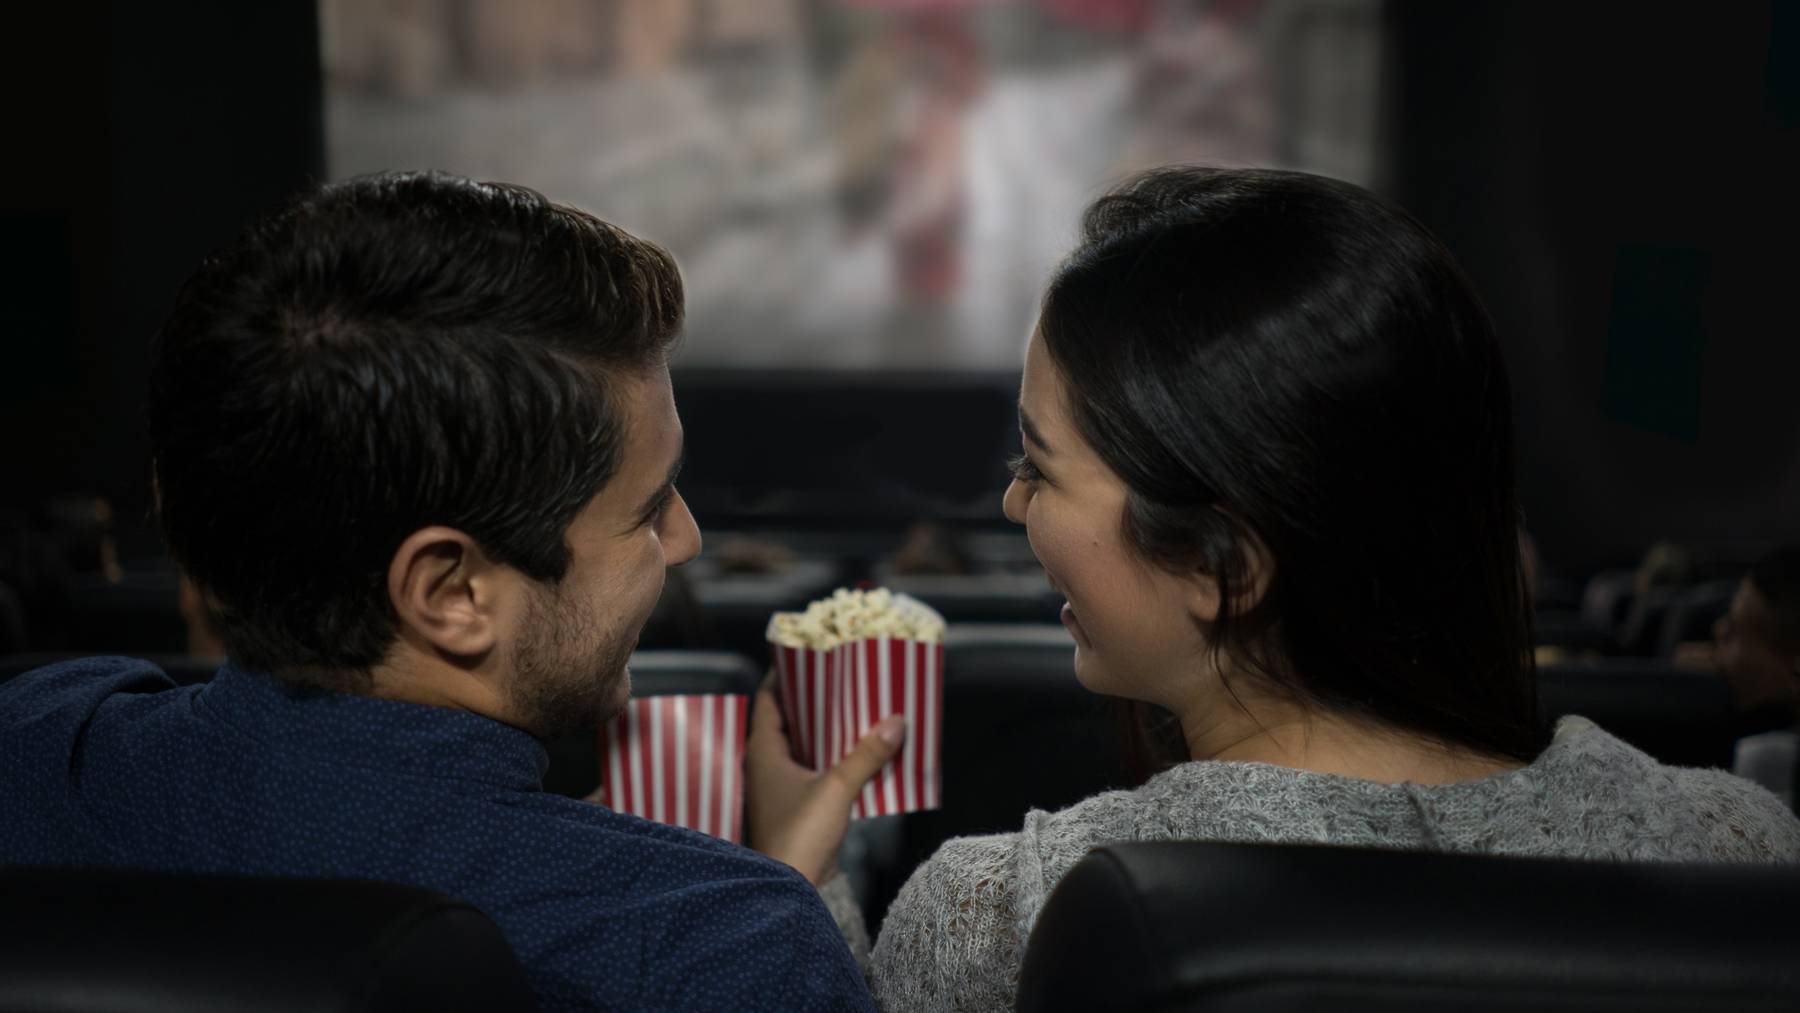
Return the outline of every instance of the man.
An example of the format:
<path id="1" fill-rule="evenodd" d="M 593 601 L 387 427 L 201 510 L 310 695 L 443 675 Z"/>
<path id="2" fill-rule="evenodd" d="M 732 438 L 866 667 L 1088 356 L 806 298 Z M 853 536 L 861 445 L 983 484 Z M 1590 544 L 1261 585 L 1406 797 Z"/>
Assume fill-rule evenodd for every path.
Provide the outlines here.
<path id="1" fill-rule="evenodd" d="M 496 920 L 525 965 L 544 1008 L 868 1009 L 865 986 L 817 894 L 793 869 L 717 840 L 542 792 L 543 738 L 568 727 L 594 728 L 629 698 L 627 659 L 663 585 L 664 571 L 697 555 L 700 532 L 675 486 L 684 444 L 665 362 L 683 317 L 680 275 L 662 249 L 528 190 L 434 174 L 385 174 L 322 187 L 255 227 L 188 281 L 153 348 L 150 424 L 158 515 L 174 557 L 197 587 L 230 659 L 208 686 L 177 689 L 152 665 L 118 658 L 89 659 L 28 673 L 0 688 L 0 863 L 109 865 L 267 875 L 377 879 L 432 888 L 474 902 Z M 856 775 L 875 771 L 893 749 L 871 736 Z"/>

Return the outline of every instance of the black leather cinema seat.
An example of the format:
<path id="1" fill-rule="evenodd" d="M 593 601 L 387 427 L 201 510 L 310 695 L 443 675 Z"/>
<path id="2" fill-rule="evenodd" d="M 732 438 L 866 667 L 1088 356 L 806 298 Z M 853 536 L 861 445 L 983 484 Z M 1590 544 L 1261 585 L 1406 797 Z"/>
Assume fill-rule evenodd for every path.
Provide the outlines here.
<path id="1" fill-rule="evenodd" d="M 144 659 L 160 668 L 179 685 L 190 685 L 210 681 L 223 663 L 223 659 L 182 654 L 134 654 L 126 656 Z M 95 656 L 93 652 L 48 652 L 40 653 L 12 654 L 0 656 L 0 682 L 40 667 L 83 657 Z"/>
<path id="2" fill-rule="evenodd" d="M 1619 659 L 1539 666 L 1538 679 L 1541 713 L 1550 725 L 1563 715 L 1578 714 L 1663 762 L 1677 766 L 1731 768 L 1736 735 L 1732 702 L 1727 684 L 1713 674 L 1676 666 L 1660 659 Z"/>
<path id="3" fill-rule="evenodd" d="M 197 876 L 121 871 L 0 869 L 0 1013 L 239 1013 L 422 1011 L 441 1013 L 530 1010 L 535 1002 L 521 966 L 492 920 L 468 904 L 426 890 L 376 883 Z"/>
<path id="4" fill-rule="evenodd" d="M 1792 867 L 1616 864 L 1259 845 L 1160 843 L 1097 848 L 1054 890 L 1028 942 L 1019 997 L 1019 1013 L 1129 1011 L 1143 1013 L 1285 1013 L 1313 1009 L 1345 1013 L 1576 1013 L 1727 1013 L 1800 1009 L 1800 870 Z"/>

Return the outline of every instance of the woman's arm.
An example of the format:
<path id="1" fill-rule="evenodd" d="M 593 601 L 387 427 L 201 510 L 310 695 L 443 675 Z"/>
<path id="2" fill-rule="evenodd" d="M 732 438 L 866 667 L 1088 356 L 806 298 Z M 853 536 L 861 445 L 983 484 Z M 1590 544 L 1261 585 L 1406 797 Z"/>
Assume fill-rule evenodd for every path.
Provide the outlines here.
<path id="1" fill-rule="evenodd" d="M 1018 853 L 1021 834 L 952 839 L 911 875 L 889 910 L 872 955 L 871 988 L 883 1013 L 1010 1010 L 1013 1005 L 1024 945 L 1024 917 L 1041 893 L 1041 884 L 1022 883 Z"/>
<path id="2" fill-rule="evenodd" d="M 862 974 L 867 979 L 871 972 L 871 947 L 865 920 L 848 878 L 839 872 L 818 885 L 818 891 Z"/>

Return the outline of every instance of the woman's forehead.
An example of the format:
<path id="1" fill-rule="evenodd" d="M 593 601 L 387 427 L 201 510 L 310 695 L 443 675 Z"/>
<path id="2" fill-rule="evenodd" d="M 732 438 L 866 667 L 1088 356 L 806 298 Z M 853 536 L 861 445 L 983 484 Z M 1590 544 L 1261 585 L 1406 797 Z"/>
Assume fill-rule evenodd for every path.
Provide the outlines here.
<path id="1" fill-rule="evenodd" d="M 1040 429 L 1060 429 L 1064 415 L 1065 393 L 1062 379 L 1040 336 L 1035 333 L 1028 346 L 1021 387 L 1020 406 Z"/>

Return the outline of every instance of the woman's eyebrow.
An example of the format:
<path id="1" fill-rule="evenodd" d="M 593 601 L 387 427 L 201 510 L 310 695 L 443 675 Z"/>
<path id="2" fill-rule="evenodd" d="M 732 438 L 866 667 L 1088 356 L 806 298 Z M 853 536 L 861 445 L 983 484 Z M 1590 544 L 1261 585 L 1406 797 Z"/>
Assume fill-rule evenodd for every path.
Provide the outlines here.
<path id="1" fill-rule="evenodd" d="M 1029 416 L 1022 403 L 1018 409 L 1019 424 L 1025 438 L 1033 444 L 1047 456 L 1053 456 L 1053 451 L 1045 442 L 1040 432 Z"/>

